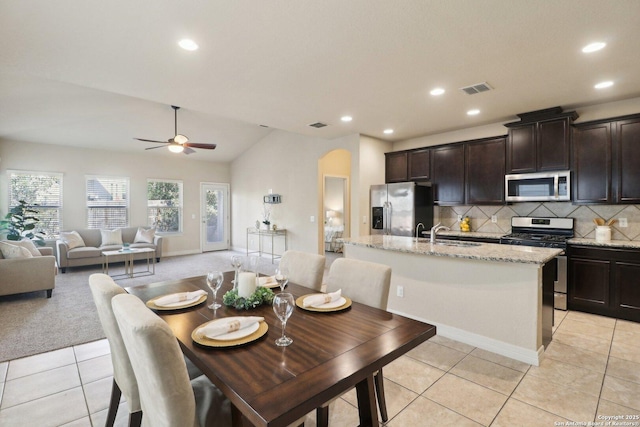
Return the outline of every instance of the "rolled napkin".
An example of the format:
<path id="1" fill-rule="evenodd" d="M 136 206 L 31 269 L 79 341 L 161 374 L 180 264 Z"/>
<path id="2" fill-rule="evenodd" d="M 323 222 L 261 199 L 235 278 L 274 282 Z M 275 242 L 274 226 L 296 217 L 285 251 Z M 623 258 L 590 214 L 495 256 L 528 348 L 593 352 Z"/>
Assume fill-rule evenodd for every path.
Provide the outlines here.
<path id="1" fill-rule="evenodd" d="M 277 282 L 275 278 L 275 276 L 268 276 L 264 277 L 259 277 L 259 286 L 267 286 L 277 284 Z"/>
<path id="2" fill-rule="evenodd" d="M 339 300 L 341 297 L 341 289 L 332 293 L 320 294 L 315 294 L 304 298 L 303 303 L 303 307 L 316 307 Z"/>
<path id="3" fill-rule="evenodd" d="M 246 328 L 258 322 L 264 321 L 264 317 L 252 316 L 240 316 L 238 317 L 231 317 L 227 319 L 222 319 L 218 321 L 210 323 L 198 330 L 198 333 L 203 335 L 209 338 L 213 338 L 219 336 Z"/>
<path id="4" fill-rule="evenodd" d="M 203 290 L 196 290 L 198 291 L 176 293 L 167 295 L 159 298 L 154 301 L 154 304 L 158 306 L 170 306 L 174 305 L 178 303 L 186 303 L 191 302 L 196 300 L 202 296 L 207 294 L 207 292 Z"/>

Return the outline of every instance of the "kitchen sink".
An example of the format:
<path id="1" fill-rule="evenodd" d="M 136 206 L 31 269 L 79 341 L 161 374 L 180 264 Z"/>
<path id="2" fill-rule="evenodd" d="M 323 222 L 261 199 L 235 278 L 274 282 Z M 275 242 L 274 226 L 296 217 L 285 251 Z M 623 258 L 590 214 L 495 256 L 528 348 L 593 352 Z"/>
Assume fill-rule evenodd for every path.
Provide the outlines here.
<path id="1" fill-rule="evenodd" d="M 463 247 L 476 247 L 481 245 L 481 243 L 470 242 L 456 241 L 444 241 L 440 240 L 442 241 L 436 241 L 435 244 L 438 245 L 446 246 Z"/>

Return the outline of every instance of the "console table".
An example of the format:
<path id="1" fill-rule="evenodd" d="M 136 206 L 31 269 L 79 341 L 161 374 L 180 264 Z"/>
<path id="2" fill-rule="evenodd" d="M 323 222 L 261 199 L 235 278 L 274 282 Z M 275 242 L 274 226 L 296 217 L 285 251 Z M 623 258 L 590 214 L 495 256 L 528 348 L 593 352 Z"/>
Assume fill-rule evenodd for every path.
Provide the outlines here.
<path id="1" fill-rule="evenodd" d="M 275 251 L 274 244 L 278 238 L 284 241 L 284 251 L 287 251 L 287 233 L 286 229 L 269 230 L 263 229 L 257 229 L 250 226 L 247 230 L 247 255 L 254 253 L 258 253 L 260 257 L 264 253 L 271 255 L 272 263 L 277 259 L 281 258 L 282 254 L 277 254 Z M 250 250 L 249 241 L 251 235 L 257 236 L 258 242 L 258 250 Z M 263 241 L 265 237 L 271 240 L 270 251 L 265 251 Z"/>

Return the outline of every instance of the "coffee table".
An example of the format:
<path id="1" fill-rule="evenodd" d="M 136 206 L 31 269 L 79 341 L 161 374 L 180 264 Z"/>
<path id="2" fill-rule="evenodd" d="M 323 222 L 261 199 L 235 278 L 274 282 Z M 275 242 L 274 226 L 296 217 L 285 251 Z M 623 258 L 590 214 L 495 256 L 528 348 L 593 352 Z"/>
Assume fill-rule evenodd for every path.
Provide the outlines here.
<path id="1" fill-rule="evenodd" d="M 122 250 L 102 251 L 103 262 L 102 265 L 103 269 L 103 273 L 109 275 L 109 263 L 114 261 L 114 257 L 118 261 L 122 261 L 124 258 L 125 268 L 125 274 L 110 275 L 114 278 L 121 276 L 124 276 L 128 278 L 134 278 L 134 254 L 146 254 L 146 260 L 147 270 L 138 272 L 138 274 L 142 274 L 155 275 L 155 250 L 151 248 L 130 248 L 132 249 Z"/>

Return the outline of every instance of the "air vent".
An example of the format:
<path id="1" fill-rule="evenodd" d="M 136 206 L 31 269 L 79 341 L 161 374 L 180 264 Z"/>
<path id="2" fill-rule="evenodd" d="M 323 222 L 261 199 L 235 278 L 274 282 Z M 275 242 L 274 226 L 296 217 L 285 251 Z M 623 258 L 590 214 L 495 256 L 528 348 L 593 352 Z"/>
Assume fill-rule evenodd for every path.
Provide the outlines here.
<path id="1" fill-rule="evenodd" d="M 492 89 L 486 82 L 482 82 L 482 83 L 475 84 L 470 86 L 459 88 L 463 91 L 469 95 L 471 95 L 492 90 Z"/>
<path id="2" fill-rule="evenodd" d="M 317 128 L 322 128 L 327 126 L 327 124 L 321 122 L 318 122 L 314 123 L 309 125 L 309 126 Z"/>

